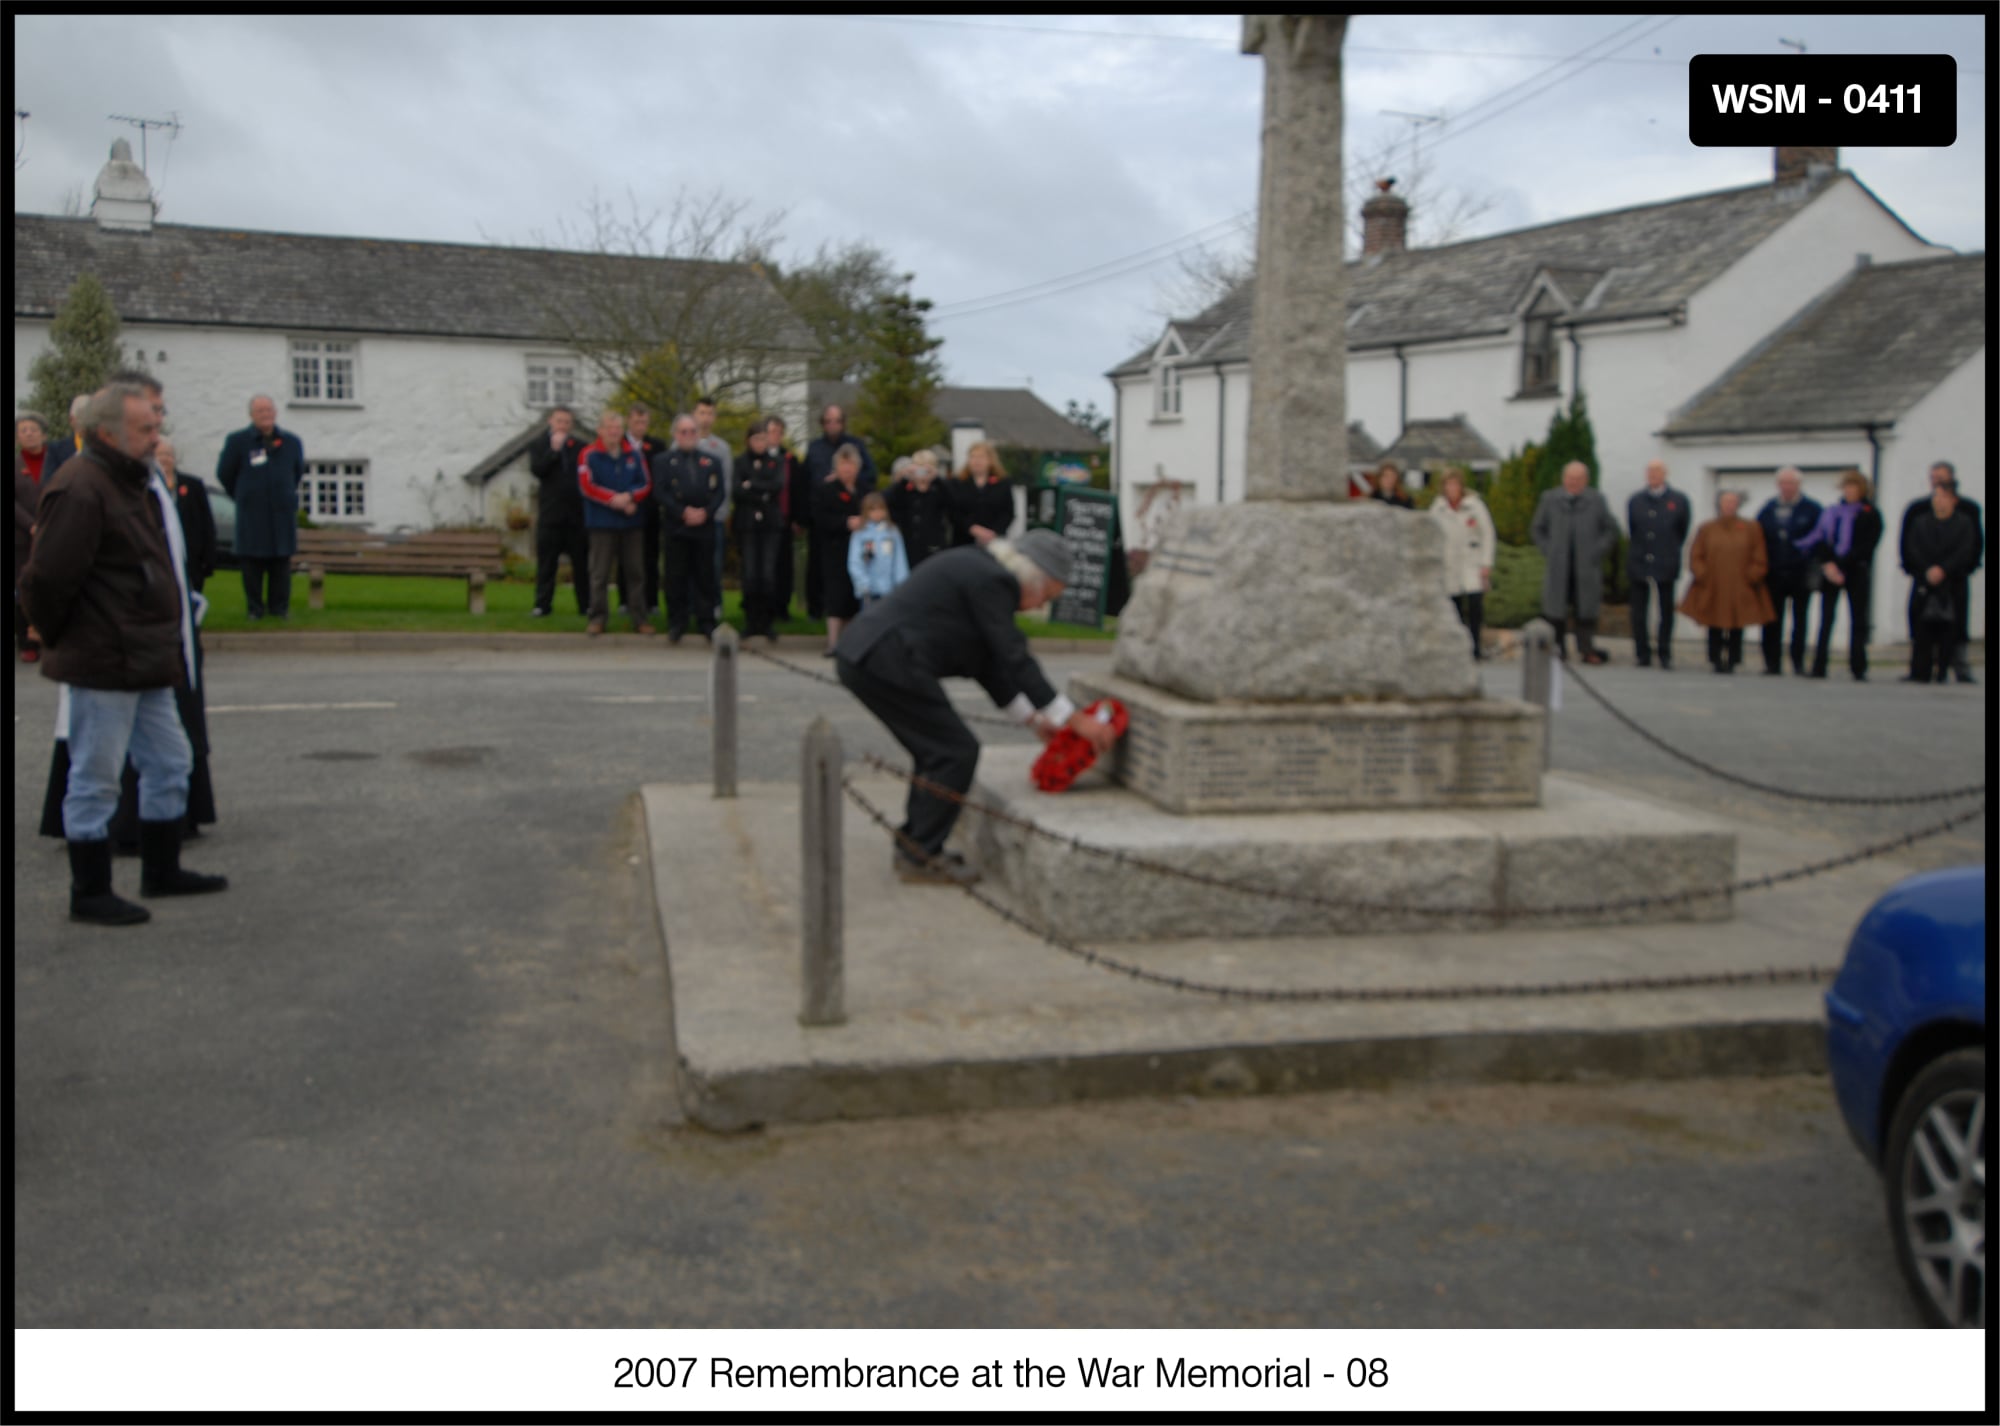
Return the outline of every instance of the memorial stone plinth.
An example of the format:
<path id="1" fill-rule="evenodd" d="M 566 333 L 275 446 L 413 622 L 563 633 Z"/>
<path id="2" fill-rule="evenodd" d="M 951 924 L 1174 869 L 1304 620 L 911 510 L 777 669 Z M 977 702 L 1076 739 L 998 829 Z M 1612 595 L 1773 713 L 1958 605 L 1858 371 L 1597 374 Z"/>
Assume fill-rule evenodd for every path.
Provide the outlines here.
<path id="1" fill-rule="evenodd" d="M 1185 511 L 1135 587 L 1120 619 L 1114 673 L 1195 700 L 1282 701 L 1361 699 L 1431 700 L 1477 698 L 1481 688 L 1466 631 L 1445 591 L 1443 534 L 1433 520 L 1381 503 L 1315 504 L 1266 501 Z"/>
<path id="2" fill-rule="evenodd" d="M 1109 696 L 1124 703 L 1130 720 L 1126 735 L 1114 749 L 1106 768 L 1114 779 L 1171 814 L 1532 806 L 1540 800 L 1545 711 L 1524 701 L 1497 699 L 1272 703 L 1198 702 L 1122 678 L 1074 677 L 1071 693 L 1080 703 Z"/>

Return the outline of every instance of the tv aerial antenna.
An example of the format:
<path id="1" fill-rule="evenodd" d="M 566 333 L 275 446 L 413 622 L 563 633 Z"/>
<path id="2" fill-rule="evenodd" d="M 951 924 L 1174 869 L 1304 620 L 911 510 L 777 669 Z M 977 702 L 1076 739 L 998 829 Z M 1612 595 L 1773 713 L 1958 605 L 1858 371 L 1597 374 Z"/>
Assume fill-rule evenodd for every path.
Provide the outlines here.
<path id="1" fill-rule="evenodd" d="M 123 122 L 138 128 L 142 137 L 142 170 L 148 170 L 148 134 L 151 129 L 170 129 L 169 142 L 180 132 L 181 124 L 175 111 L 168 119 L 157 119 L 114 114 L 107 116 L 114 121 Z"/>

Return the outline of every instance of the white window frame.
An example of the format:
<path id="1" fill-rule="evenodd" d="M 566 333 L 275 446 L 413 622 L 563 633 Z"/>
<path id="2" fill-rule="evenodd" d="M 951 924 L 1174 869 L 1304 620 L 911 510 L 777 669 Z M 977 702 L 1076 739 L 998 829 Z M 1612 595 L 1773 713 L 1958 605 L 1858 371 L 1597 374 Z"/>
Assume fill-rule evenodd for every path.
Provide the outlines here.
<path id="1" fill-rule="evenodd" d="M 357 408 L 362 404 L 359 389 L 359 343 L 353 339 L 308 336 L 289 338 L 288 351 L 290 406 Z M 302 384 L 302 376 L 310 379 Z"/>
<path id="2" fill-rule="evenodd" d="M 536 412 L 545 411 L 555 406 L 575 406 L 581 397 L 581 361 L 574 356 L 530 353 L 525 358 L 525 384 L 528 408 Z"/>
<path id="3" fill-rule="evenodd" d="M 330 460 L 308 460 L 299 485 L 299 507 L 315 524 L 366 525 L 372 516 L 369 506 L 369 462 L 364 459 L 334 459 Z"/>
<path id="4" fill-rule="evenodd" d="M 1154 369 L 1154 419 L 1162 421 L 1177 421 L 1182 419 L 1183 405 L 1182 373 L 1179 367 L 1170 363 L 1162 363 Z"/>

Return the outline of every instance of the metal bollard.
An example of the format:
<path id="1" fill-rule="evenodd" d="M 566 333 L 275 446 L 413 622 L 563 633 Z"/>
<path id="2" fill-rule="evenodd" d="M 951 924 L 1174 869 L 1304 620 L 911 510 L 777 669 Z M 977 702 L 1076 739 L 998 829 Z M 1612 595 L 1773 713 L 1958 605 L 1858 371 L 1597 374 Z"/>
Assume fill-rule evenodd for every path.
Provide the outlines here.
<path id="1" fill-rule="evenodd" d="M 740 643 L 735 628 L 722 624 L 715 632 L 710 687 L 714 797 L 720 799 L 737 797 L 737 681 Z"/>
<path id="2" fill-rule="evenodd" d="M 1553 683 L 1557 675 L 1554 665 L 1554 628 L 1546 619 L 1535 618 L 1523 627 L 1521 637 L 1523 657 L 1523 699 L 1542 708 L 1545 712 L 1543 762 L 1544 770 L 1550 765 L 1554 709 L 1552 705 Z"/>
<path id="3" fill-rule="evenodd" d="M 802 857 L 802 996 L 799 1022 L 810 1027 L 844 1023 L 844 976 L 843 752 L 837 732 L 822 716 L 809 726 L 803 742 L 801 805 Z"/>

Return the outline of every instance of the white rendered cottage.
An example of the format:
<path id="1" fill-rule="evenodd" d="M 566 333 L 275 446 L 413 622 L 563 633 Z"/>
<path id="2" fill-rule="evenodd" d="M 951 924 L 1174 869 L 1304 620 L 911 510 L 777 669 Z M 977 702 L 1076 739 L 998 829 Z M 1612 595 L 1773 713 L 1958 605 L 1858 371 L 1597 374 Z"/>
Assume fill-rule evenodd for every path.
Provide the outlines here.
<path id="1" fill-rule="evenodd" d="M 1758 439 L 1752 461 L 1746 432 L 1726 450 L 1669 433 L 1678 415 L 1865 262 L 1879 270 L 1948 252 L 1921 239 L 1824 148 L 1777 149 L 1774 181 L 1578 218 L 1430 249 L 1406 247 L 1407 204 L 1385 191 L 1366 205 L 1363 256 L 1349 264 L 1347 414 L 1388 450 L 1425 422 L 1456 422 L 1466 438 L 1505 452 L 1545 436 L 1552 415 L 1581 386 L 1594 427 L 1603 488 L 1620 517 L 1649 460 L 1659 457 L 1704 514 L 1723 486 L 1763 486 L 1780 465 L 1818 466 L 1835 458 L 1876 475 L 1892 535 L 1903 503 L 1921 493 L 1932 459 L 1954 460 L 1963 487 L 1990 505 L 1982 441 L 1983 397 L 1968 398 L 1964 387 L 1981 376 L 1939 375 L 1938 400 L 1955 418 L 1911 423 L 1910 397 L 1894 421 L 1872 407 L 1879 458 L 1854 424 L 1851 441 Z M 1153 486 L 1176 481 L 1201 503 L 1242 499 L 1248 410 L 1250 283 L 1190 319 L 1170 321 L 1157 341 L 1112 370 L 1115 480 L 1128 523 Z M 1901 584 L 1878 583 L 1875 626 L 1877 639 L 1902 637 Z"/>
<path id="2" fill-rule="evenodd" d="M 311 471 L 302 502 L 318 522 L 390 530 L 472 522 L 499 524 L 509 503 L 533 509 L 534 487 L 525 455 L 550 403 L 574 404 L 587 434 L 591 405 L 604 394 L 577 353 L 548 338 L 548 295 L 606 291 L 705 265 L 534 249 L 275 233 L 157 223 L 146 181 L 121 139 L 99 180 L 90 217 L 14 216 L 14 379 L 17 410 L 26 396 L 30 363 L 48 344 L 52 318 L 76 276 L 87 268 L 104 283 L 121 318 L 125 347 L 164 382 L 181 467 L 211 482 L 225 435 L 248 424 L 247 403 L 257 393 L 275 397 L 280 425 L 301 435 Z M 805 429 L 805 360 L 816 344 L 761 273 L 742 267 L 737 298 L 768 312 L 763 329 L 777 335 L 759 391 L 745 395 Z"/>

